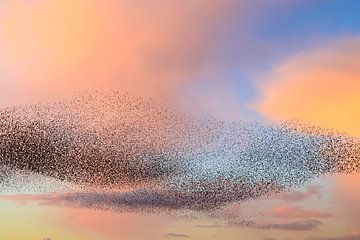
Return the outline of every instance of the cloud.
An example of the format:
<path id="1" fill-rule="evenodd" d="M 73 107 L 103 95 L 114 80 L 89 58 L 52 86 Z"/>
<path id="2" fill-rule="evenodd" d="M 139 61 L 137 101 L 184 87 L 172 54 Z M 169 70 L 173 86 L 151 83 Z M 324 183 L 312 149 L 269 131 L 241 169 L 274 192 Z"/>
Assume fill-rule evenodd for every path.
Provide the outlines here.
<path id="1" fill-rule="evenodd" d="M 75 3 L 69 0 L 39 1 L 20 0 L 15 2 L 9 0 L 0 7 L 0 64 L 1 68 L 0 97 L 2 105 L 8 105 L 69 95 L 85 89 L 115 89 L 130 92 L 134 94 L 170 99 L 177 98 L 184 85 L 213 75 L 234 60 L 222 53 L 222 48 L 228 48 L 223 36 L 233 24 L 237 26 L 247 24 L 269 6 L 289 4 L 282 0 L 260 1 L 212 0 L 186 1 L 176 0 L 172 1 L 156 0 L 155 2 L 147 0 L 142 3 L 125 0 L 119 1 L 111 0 L 106 3 L 99 0 L 92 1 L 80 0 Z M 215 98 L 221 103 L 223 97 L 230 99 L 223 102 L 235 105 L 228 91 Z M 227 90 L 227 84 L 220 78 L 215 85 Z M 201 106 L 211 107 L 211 104 L 202 103 Z M 243 56 L 244 47 L 239 47 Z M 245 45 L 249 45 L 250 40 L 246 40 Z M 247 59 L 252 52 L 248 50 Z M 249 14 L 254 11 L 258 14 Z M 220 107 L 215 111 L 221 111 Z"/>
<path id="2" fill-rule="evenodd" d="M 332 214 L 324 213 L 319 211 L 313 210 L 306 210 L 302 208 L 298 207 L 276 207 L 263 212 L 261 212 L 261 215 L 270 217 L 275 218 L 327 218 L 332 217 Z"/>
<path id="3" fill-rule="evenodd" d="M 156 213 L 167 212 L 172 211 L 181 210 L 185 207 L 190 208 L 177 200 L 173 201 L 168 196 L 165 201 L 159 200 L 150 195 L 137 195 L 133 192 L 115 193 L 117 192 L 107 193 L 93 193 L 83 192 L 81 193 L 55 194 L 40 195 L 42 194 L 34 194 L 1 196 L 0 199 L 14 201 L 19 204 L 35 203 L 43 205 L 49 205 L 71 207 L 89 208 L 114 211 L 127 212 Z M 231 217 L 224 215 L 215 215 L 210 212 L 206 212 L 209 214 L 201 216 L 207 216 L 213 220 L 220 221 L 222 225 L 195 225 L 194 228 L 218 228 L 235 227 L 244 228 L 242 227 L 264 230 L 279 230 L 306 231 L 315 229 L 323 223 L 321 221 L 313 219 L 306 219 L 292 222 L 278 223 L 266 223 L 259 221 L 248 220 L 240 217 Z M 186 203 L 191 205 L 191 202 Z"/>
<path id="4" fill-rule="evenodd" d="M 258 86 L 262 96 L 255 102 L 254 107 L 265 116 L 276 121 L 284 121 L 290 119 L 297 119 L 300 121 L 325 126 L 339 132 L 344 132 L 350 135 L 360 137 L 360 125 L 358 124 L 360 120 L 360 100 L 359 96 L 360 86 L 360 36 L 354 36 L 343 38 L 325 43 L 321 46 L 312 48 L 298 53 L 285 59 L 283 62 L 275 66 L 267 76 L 269 81 L 264 81 Z M 349 175 L 349 177 L 340 176 L 335 178 L 334 184 L 335 188 L 335 196 L 338 201 L 351 202 L 355 198 L 359 198 L 358 187 L 355 183 L 359 181 L 359 176 L 355 175 Z M 358 214 L 354 214 L 353 206 L 347 206 L 343 205 L 341 211 L 351 217 L 354 221 L 358 221 Z M 344 159 L 348 158 L 344 155 Z"/>
<path id="5" fill-rule="evenodd" d="M 167 233 L 166 236 L 167 237 L 182 238 L 190 238 L 190 236 L 186 234 L 172 233 Z"/>
<path id="6" fill-rule="evenodd" d="M 291 119 L 296 119 L 308 123 L 325 126 L 356 136 L 360 136 L 360 128 L 358 124 L 360 117 L 359 108 L 359 98 L 360 84 L 358 80 L 360 76 L 360 50 L 359 45 L 360 41 L 359 37 L 350 37 L 327 43 L 320 47 L 301 52 L 284 60 L 283 62 L 274 67 L 267 80 L 259 84 L 261 95 L 254 105 L 257 110 L 265 116 L 272 119 L 285 121 Z"/>
<path id="7" fill-rule="evenodd" d="M 307 187 L 306 191 L 292 191 L 278 194 L 276 197 L 280 199 L 282 199 L 289 202 L 293 202 L 302 201 L 310 198 L 315 197 L 321 198 L 322 196 L 321 187 L 319 186 L 310 186 L 308 187 Z"/>
<path id="8" fill-rule="evenodd" d="M 312 237 L 305 239 L 308 240 L 360 240 L 360 234 L 348 234 L 348 235 L 333 237 Z"/>
<path id="9" fill-rule="evenodd" d="M 105 3 L 99 0 L 90 1 L 80 0 L 75 3 L 70 0 L 36 1 L 18 0 L 20 1 L 7 1 L 0 8 L 0 56 L 0 105 L 5 106 L 68 96 L 85 89 L 113 89 L 130 92 L 134 94 L 161 99 L 195 113 L 208 113 L 227 118 L 237 119 L 246 105 L 238 103 L 238 94 L 229 82 L 233 80 L 229 73 L 241 65 L 249 65 L 250 57 L 252 63 L 257 64 L 258 55 L 267 55 L 268 44 L 256 42 L 244 28 L 249 29 L 268 12 L 276 8 L 290 5 L 289 1 L 279 0 L 260 1 L 230 0 L 167 1 L 161 0 L 152 1 L 146 0 L 140 3 L 129 0 L 110 0 Z M 246 85 L 248 80 L 242 80 Z"/>
<path id="10" fill-rule="evenodd" d="M 41 1 L 29 1 L 21 0 L 15 2 L 9 1 L 0 8 L 0 48 L 2 53 L 0 59 L 2 76 L 1 87 L 1 99 L 3 103 L 25 102 L 36 97 L 47 98 L 53 95 L 62 95 L 75 91 L 92 88 L 114 88 L 154 96 L 171 95 L 179 83 L 186 81 L 202 70 L 204 62 L 216 41 L 216 34 L 231 15 L 240 2 L 231 0 L 195 1 L 146 1 L 140 4 L 129 0 L 104 2 L 96 0 L 91 2 L 80 0 L 75 3 L 69 0 Z M 6 91 L 11 91 L 18 99 L 12 98 Z"/>
<path id="11" fill-rule="evenodd" d="M 268 237 L 264 237 L 266 238 L 263 238 L 263 240 L 277 240 L 277 238 Z M 292 240 L 290 238 L 286 238 L 285 240 Z"/>
<path id="12" fill-rule="evenodd" d="M 196 225 L 193 227 L 198 228 L 219 228 L 224 226 L 220 225 L 207 225 L 201 224 L 203 225 Z"/>
<path id="13" fill-rule="evenodd" d="M 276 223 L 267 223 L 259 221 L 248 220 L 246 219 L 237 218 L 235 219 L 227 219 L 227 222 L 228 226 L 237 227 L 245 227 L 262 230 L 273 230 L 294 231 L 308 231 L 316 229 L 321 225 L 322 225 L 322 222 L 318 220 L 314 219 L 307 219 L 290 222 Z"/>
<path id="14" fill-rule="evenodd" d="M 302 231 L 314 230 L 315 229 L 322 224 L 322 222 L 318 220 L 310 219 L 306 219 L 308 220 L 302 220 L 294 222 L 289 223 L 273 224 L 271 225 L 273 229 L 285 230 Z"/>
<path id="15" fill-rule="evenodd" d="M 335 176 L 333 184 L 334 189 L 333 200 L 339 210 L 344 215 L 350 220 L 354 222 L 360 222 L 360 194 L 358 186 L 360 179 L 360 173 L 355 173 L 355 174 Z"/>

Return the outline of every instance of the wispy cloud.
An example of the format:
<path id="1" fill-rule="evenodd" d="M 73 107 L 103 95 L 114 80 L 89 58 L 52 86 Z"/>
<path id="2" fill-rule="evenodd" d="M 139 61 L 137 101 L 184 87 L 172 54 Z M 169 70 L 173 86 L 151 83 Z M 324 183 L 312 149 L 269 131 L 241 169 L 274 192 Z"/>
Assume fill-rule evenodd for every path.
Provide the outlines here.
<path id="1" fill-rule="evenodd" d="M 325 236 L 321 237 L 310 237 L 305 239 L 308 240 L 360 240 L 360 235 L 359 233 L 355 234 L 351 234 L 351 233 L 346 235 L 340 236 L 334 236 L 336 237 L 332 236 L 326 237 Z"/>
<path id="2" fill-rule="evenodd" d="M 211 225 L 207 224 L 208 225 L 201 224 L 203 225 L 196 225 L 193 227 L 198 228 L 220 228 L 225 226 L 222 225 L 214 225 L 216 224 Z"/>
<path id="3" fill-rule="evenodd" d="M 131 193 L 84 193 L 40 195 L 39 194 L 33 195 L 29 194 L 25 195 L 17 195 L 1 196 L 0 199 L 14 201 L 20 204 L 25 204 L 33 202 L 40 204 L 70 207 L 92 208 L 106 210 L 119 211 L 123 212 L 130 211 L 138 211 L 151 213 L 158 213 L 158 210 L 164 209 L 171 210 L 170 207 L 174 210 L 181 209 L 182 206 L 175 205 L 169 200 L 170 205 L 160 201 L 154 201 L 153 197 L 146 195 L 139 195 L 139 198 Z M 306 231 L 315 229 L 323 223 L 318 220 L 312 219 L 306 219 L 292 222 L 276 223 L 266 223 L 259 221 L 248 220 L 239 216 L 235 218 L 224 215 L 214 215 L 210 213 L 207 216 L 213 220 L 220 221 L 222 224 L 195 225 L 194 228 L 229 228 L 227 227 L 252 228 L 262 230 L 270 230 L 268 229 L 280 230 Z M 159 206 L 160 203 L 165 204 Z M 217 214 L 220 212 L 217 209 Z"/>
<path id="4" fill-rule="evenodd" d="M 306 219 L 308 220 L 302 220 L 294 222 L 277 224 L 273 224 L 271 225 L 273 229 L 285 230 L 302 231 L 306 231 L 315 229 L 322 224 L 322 222 L 318 220 L 310 219 Z"/>
<path id="5" fill-rule="evenodd" d="M 237 227 L 245 227 L 263 230 L 268 230 L 273 229 L 271 230 L 296 231 L 308 231 L 316 229 L 321 225 L 322 225 L 322 222 L 318 220 L 314 219 L 307 219 L 290 222 L 276 223 L 264 223 L 260 221 L 256 221 L 243 219 L 232 219 L 228 221 L 228 225 L 230 226 Z"/>
<path id="6" fill-rule="evenodd" d="M 294 202 L 306 200 L 311 198 L 316 197 L 319 199 L 322 197 L 322 193 L 321 186 L 319 186 L 313 185 L 315 186 L 311 186 L 307 187 L 306 191 L 292 191 L 281 193 L 276 196 L 276 198 L 285 200 L 286 201 L 290 202 Z"/>
<path id="7" fill-rule="evenodd" d="M 261 212 L 261 215 L 270 217 L 275 218 L 306 218 L 304 219 L 313 218 L 328 218 L 333 216 L 332 214 L 326 213 L 320 211 L 314 210 L 309 210 L 299 207 L 277 207 Z"/>
<path id="8" fill-rule="evenodd" d="M 178 233 L 168 233 L 167 232 L 166 237 L 181 238 L 190 238 L 190 236 L 186 234 Z"/>

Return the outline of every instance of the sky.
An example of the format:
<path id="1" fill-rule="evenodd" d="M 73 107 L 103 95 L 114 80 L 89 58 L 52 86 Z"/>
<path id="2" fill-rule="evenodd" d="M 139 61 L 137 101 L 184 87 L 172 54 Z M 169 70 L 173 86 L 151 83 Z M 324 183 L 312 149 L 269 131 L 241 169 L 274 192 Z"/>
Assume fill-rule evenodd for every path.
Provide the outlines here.
<path id="1" fill-rule="evenodd" d="M 86 90 L 113 89 L 155 99 L 191 116 L 210 116 L 227 121 L 274 123 L 291 120 L 327 127 L 354 137 L 360 137 L 360 28 L 360 2 L 356 0 L 154 0 L 131 1 L 124 0 L 0 0 L 0 107 L 63 99 Z M 208 219 L 190 219 L 155 214 L 121 213 L 60 205 L 52 201 L 44 203 L 35 196 L 18 193 L 11 196 L 0 196 L 0 239 L 145 239 L 218 239 L 301 240 L 360 240 L 360 175 L 330 175 L 317 179 L 292 192 L 234 204 L 226 211 L 253 219 L 264 218 L 279 225 L 276 229 L 264 230 L 215 223 Z"/>

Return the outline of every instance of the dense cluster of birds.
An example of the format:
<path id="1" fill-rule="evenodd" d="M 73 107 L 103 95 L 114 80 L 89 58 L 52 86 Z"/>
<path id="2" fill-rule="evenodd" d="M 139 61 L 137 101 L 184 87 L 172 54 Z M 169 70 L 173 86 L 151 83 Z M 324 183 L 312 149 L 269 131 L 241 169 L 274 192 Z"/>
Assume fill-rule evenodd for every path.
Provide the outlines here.
<path id="1" fill-rule="evenodd" d="M 92 92 L 81 93 L 68 100 L 4 108 L 0 112 L 0 185 L 9 184 L 8 180 L 15 171 L 24 174 L 36 174 L 73 184 L 84 189 L 98 189 L 94 192 L 83 192 L 64 195 L 64 199 L 76 202 L 92 207 L 100 206 L 112 209 L 150 209 L 165 210 L 172 209 L 205 211 L 218 208 L 233 202 L 251 199 L 300 186 L 314 178 L 325 174 L 350 173 L 360 170 L 360 141 L 350 136 L 323 128 L 294 122 L 269 125 L 258 123 L 230 122 L 209 118 L 198 119 L 169 109 L 153 100 L 116 92 Z"/>

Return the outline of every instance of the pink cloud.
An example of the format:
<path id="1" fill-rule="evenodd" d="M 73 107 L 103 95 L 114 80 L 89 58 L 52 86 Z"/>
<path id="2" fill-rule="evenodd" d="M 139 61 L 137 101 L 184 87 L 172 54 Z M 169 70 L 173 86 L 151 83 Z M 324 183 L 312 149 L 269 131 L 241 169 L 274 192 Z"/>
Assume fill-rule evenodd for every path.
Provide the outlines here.
<path id="1" fill-rule="evenodd" d="M 333 216 L 332 214 L 326 213 L 321 212 L 316 210 L 308 210 L 298 207 L 276 207 L 271 209 L 270 209 L 261 213 L 261 215 L 270 217 L 275 218 L 305 218 L 303 219 L 312 218 L 328 218 Z"/>
<path id="2" fill-rule="evenodd" d="M 321 187 L 319 186 L 310 186 L 305 190 L 307 191 L 294 191 L 281 193 L 277 195 L 277 198 L 280 199 L 290 202 L 294 202 L 306 200 L 314 197 L 321 198 L 322 196 L 322 192 L 320 191 Z"/>
<path id="3" fill-rule="evenodd" d="M 237 14 L 245 12 L 248 6 L 241 1 L 230 0 L 194 1 L 183 0 L 165 1 L 144 1 L 140 3 L 129 0 L 117 1 L 91 1 L 81 0 L 76 2 L 69 0 L 39 1 L 38 2 L 22 0 L 18 1 L 9 1 L 0 8 L 0 52 L 1 76 L 0 89 L 1 101 L 8 104 L 65 95 L 85 89 L 111 88 L 154 97 L 171 98 L 178 91 L 181 84 L 193 79 L 195 75 L 209 68 L 205 63 L 218 38 L 218 33 L 237 9 Z"/>

